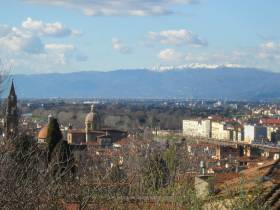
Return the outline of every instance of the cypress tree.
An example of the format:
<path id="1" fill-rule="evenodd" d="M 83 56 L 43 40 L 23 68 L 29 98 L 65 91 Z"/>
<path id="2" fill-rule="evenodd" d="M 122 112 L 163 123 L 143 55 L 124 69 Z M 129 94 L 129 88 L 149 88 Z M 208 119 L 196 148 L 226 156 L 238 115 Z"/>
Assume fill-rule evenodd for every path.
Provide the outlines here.
<path id="1" fill-rule="evenodd" d="M 61 141 L 62 141 L 62 134 L 60 130 L 59 124 L 57 119 L 53 118 L 51 118 L 48 127 L 48 131 L 46 140 L 48 144 L 48 159 L 49 163 L 51 160 L 51 156 L 54 149 L 57 144 Z"/>
<path id="2" fill-rule="evenodd" d="M 66 169 L 67 167 L 71 167 L 73 162 L 73 154 L 71 152 L 70 146 L 67 141 L 61 141 L 59 146 L 60 146 L 59 157 L 59 161 L 61 166 L 60 166 L 62 171 Z"/>
<path id="3" fill-rule="evenodd" d="M 53 167 L 53 175 L 59 174 L 65 171 L 65 170 L 73 167 L 73 162 L 74 158 L 69 145 L 68 142 L 63 140 L 63 136 L 60 129 L 59 124 L 57 119 L 53 118 L 51 118 L 48 127 L 48 132 L 46 142 L 47 140 L 48 146 L 48 161 L 50 165 L 54 164 Z"/>

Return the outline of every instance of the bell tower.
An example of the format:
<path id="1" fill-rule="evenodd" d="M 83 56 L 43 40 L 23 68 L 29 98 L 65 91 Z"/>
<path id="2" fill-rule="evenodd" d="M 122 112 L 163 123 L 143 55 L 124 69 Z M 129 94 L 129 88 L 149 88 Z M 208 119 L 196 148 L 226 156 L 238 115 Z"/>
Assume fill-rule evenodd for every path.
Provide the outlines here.
<path id="1" fill-rule="evenodd" d="M 90 137 L 90 132 L 93 131 L 100 130 L 100 118 L 97 112 L 96 111 L 95 107 L 93 104 L 91 107 L 91 111 L 86 115 L 85 122 L 86 139 L 86 142 L 88 142 L 90 138 L 89 135 Z"/>
<path id="2" fill-rule="evenodd" d="M 7 100 L 7 105 L 5 117 L 5 133 L 6 137 L 10 138 L 16 136 L 18 132 L 18 116 L 17 101 L 17 97 L 15 92 L 14 83 L 12 79 L 12 82 L 9 94 Z"/>

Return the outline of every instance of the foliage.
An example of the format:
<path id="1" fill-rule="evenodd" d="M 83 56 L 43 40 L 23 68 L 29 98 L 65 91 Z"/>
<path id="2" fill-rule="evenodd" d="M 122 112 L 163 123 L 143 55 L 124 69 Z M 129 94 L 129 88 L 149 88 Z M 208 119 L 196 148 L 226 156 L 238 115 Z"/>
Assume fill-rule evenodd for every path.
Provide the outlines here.
<path id="1" fill-rule="evenodd" d="M 149 154 L 142 169 L 142 177 L 144 186 L 148 189 L 148 191 L 154 192 L 158 190 L 163 187 L 167 186 L 169 181 L 170 176 L 168 167 L 166 161 L 165 161 L 160 153 L 155 153 L 153 154 Z"/>
<path id="2" fill-rule="evenodd" d="M 51 118 L 49 123 L 48 126 L 48 131 L 46 141 L 48 144 L 48 161 L 52 161 L 51 160 L 52 153 L 55 147 L 62 139 L 62 134 L 60 130 L 59 124 L 57 119 L 53 118 Z"/>

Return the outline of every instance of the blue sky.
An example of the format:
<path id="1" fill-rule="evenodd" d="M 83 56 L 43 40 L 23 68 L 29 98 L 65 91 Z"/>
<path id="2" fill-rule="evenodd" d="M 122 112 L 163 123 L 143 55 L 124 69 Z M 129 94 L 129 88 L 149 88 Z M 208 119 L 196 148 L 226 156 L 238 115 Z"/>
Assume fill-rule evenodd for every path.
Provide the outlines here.
<path id="1" fill-rule="evenodd" d="M 159 69 L 179 67 L 194 67 L 202 66 L 213 68 L 220 65 L 262 68 L 271 71 L 280 72 L 280 29 L 279 25 L 280 17 L 280 1 L 276 0 L 146 0 L 140 1 L 136 0 L 10 0 L 0 4 L 0 57 L 5 66 L 11 66 L 13 73 L 31 73 L 68 72 L 86 70 L 94 70 L 105 71 L 117 69 L 125 69 L 148 68 Z"/>

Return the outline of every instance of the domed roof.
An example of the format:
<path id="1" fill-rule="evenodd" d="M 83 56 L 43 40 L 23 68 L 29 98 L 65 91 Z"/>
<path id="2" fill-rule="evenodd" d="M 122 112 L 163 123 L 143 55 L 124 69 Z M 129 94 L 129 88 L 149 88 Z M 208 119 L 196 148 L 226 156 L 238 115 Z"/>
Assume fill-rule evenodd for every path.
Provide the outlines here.
<path id="1" fill-rule="evenodd" d="M 44 125 L 46 126 L 43 126 L 40 130 L 38 134 L 38 139 L 46 139 L 47 138 L 48 130 L 48 125 Z"/>

